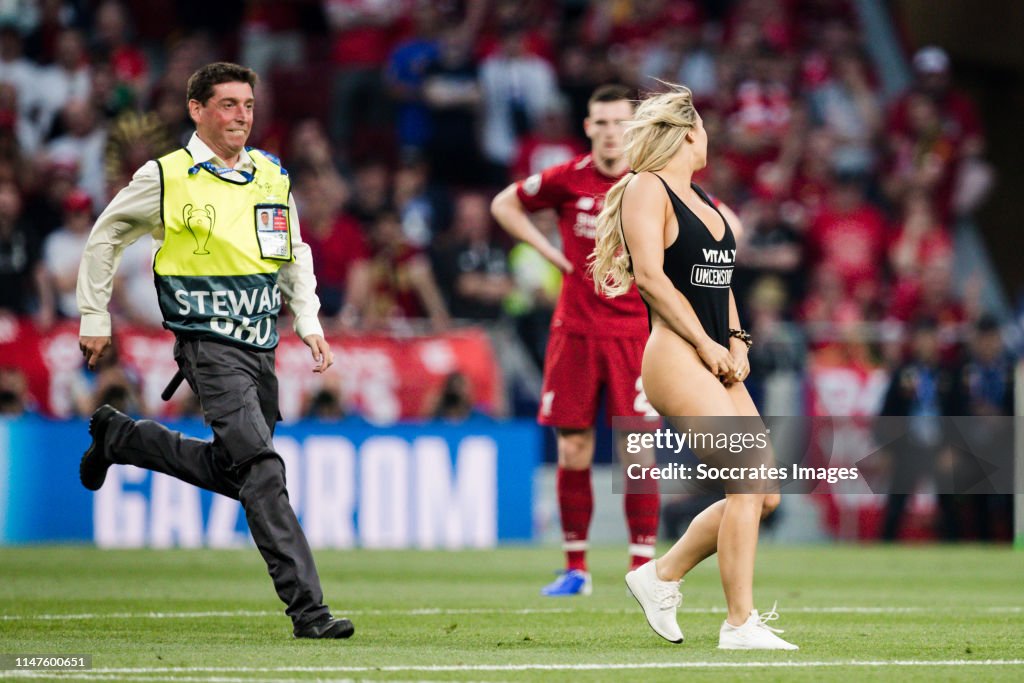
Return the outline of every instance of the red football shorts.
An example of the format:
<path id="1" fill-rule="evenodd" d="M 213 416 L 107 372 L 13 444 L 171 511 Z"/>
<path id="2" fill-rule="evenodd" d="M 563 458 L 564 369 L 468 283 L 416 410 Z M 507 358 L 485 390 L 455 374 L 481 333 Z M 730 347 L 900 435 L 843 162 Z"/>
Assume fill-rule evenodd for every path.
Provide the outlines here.
<path id="1" fill-rule="evenodd" d="M 657 414 L 648 402 L 641 383 L 641 365 L 646 339 L 587 336 L 552 330 L 547 347 L 542 393 L 537 422 L 543 425 L 571 429 L 583 429 L 595 426 L 601 389 L 606 387 L 608 416 L 652 416 Z"/>

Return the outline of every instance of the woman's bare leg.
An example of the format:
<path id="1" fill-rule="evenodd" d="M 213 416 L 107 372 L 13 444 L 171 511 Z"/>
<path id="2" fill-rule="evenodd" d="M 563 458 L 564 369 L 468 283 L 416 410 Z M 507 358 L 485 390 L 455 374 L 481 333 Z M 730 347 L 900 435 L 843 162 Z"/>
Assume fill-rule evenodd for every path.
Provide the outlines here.
<path id="1" fill-rule="evenodd" d="M 765 508 L 765 495 L 760 493 L 727 494 L 726 500 L 714 503 L 696 517 L 681 539 L 663 556 L 655 561 L 658 577 L 664 580 L 679 580 L 697 564 L 717 551 L 723 588 L 727 602 L 729 623 L 738 626 L 744 623 L 753 608 L 752 586 L 760 519 Z M 644 388 L 650 401 L 660 414 L 671 416 L 703 416 L 722 417 L 758 414 L 743 385 L 726 388 L 707 371 L 691 347 L 665 330 L 656 330 L 644 359 Z M 777 495 L 768 504 L 773 508 L 777 503 Z"/>

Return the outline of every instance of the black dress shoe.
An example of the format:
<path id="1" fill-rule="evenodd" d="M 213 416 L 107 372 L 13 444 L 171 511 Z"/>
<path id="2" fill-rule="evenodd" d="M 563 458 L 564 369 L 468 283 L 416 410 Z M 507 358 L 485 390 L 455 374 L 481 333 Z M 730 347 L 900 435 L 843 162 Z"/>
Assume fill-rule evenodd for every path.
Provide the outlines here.
<path id="1" fill-rule="evenodd" d="M 349 619 L 336 619 L 328 614 L 304 626 L 296 626 L 293 632 L 295 638 L 334 639 L 345 639 L 351 637 L 354 633 L 354 626 Z"/>
<path id="2" fill-rule="evenodd" d="M 104 483 L 108 468 L 113 464 L 107 453 L 105 444 L 107 428 L 111 419 L 120 412 L 109 405 L 104 405 L 95 411 L 90 420 L 89 431 L 92 438 L 92 442 L 84 454 L 80 462 L 80 479 L 84 487 L 93 491 L 99 490 Z"/>

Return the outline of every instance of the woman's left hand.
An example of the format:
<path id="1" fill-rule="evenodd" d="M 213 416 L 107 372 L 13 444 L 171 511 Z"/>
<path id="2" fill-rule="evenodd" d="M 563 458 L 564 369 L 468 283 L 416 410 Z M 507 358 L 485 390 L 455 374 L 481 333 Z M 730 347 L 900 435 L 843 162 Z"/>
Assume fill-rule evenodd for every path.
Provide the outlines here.
<path id="1" fill-rule="evenodd" d="M 721 379 L 727 387 L 734 383 L 743 381 L 750 375 L 750 368 L 748 356 L 748 348 L 745 342 L 733 337 L 730 341 L 730 352 L 734 360 L 735 370 L 729 375 Z"/>

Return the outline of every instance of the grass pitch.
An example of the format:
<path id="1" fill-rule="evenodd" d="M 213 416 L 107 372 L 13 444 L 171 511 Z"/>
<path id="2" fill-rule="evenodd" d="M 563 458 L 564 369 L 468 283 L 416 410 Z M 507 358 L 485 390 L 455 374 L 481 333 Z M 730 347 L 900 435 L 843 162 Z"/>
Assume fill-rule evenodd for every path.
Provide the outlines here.
<path id="1" fill-rule="evenodd" d="M 327 599 L 335 614 L 351 616 L 357 633 L 351 641 L 295 641 L 256 549 L 233 551 L 103 551 L 82 547 L 0 549 L 0 654 L 92 654 L 93 670 L 55 674 L 0 671 L 0 677 L 58 680 L 211 681 L 375 680 L 592 681 L 718 680 L 797 681 L 866 680 L 1024 680 L 1024 554 L 1005 548 L 951 547 L 763 546 L 759 554 L 755 597 L 763 612 L 777 598 L 785 637 L 801 646 L 798 652 L 720 652 L 715 648 L 724 605 L 714 560 L 705 561 L 684 583 L 680 620 L 687 642 L 673 646 L 654 635 L 624 586 L 625 548 L 602 548 L 591 553 L 595 593 L 589 598 L 548 599 L 537 593 L 561 561 L 558 549 L 510 548 L 489 552 L 316 552 Z"/>

